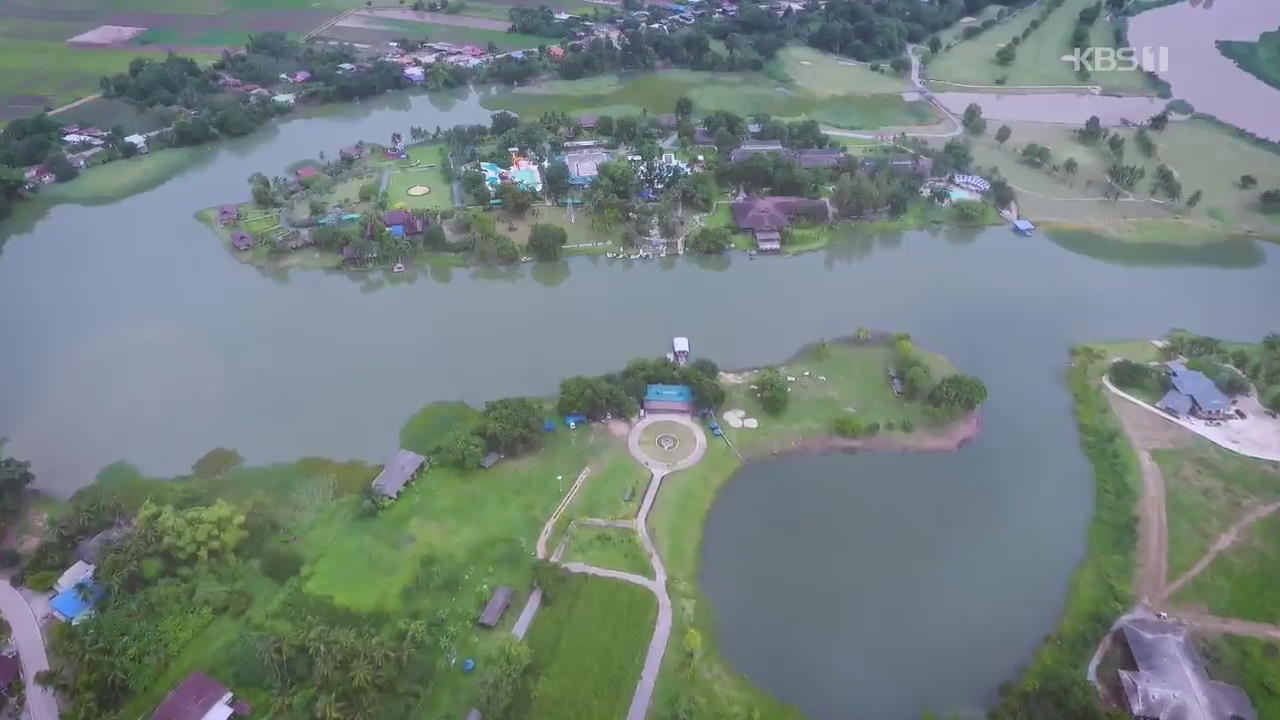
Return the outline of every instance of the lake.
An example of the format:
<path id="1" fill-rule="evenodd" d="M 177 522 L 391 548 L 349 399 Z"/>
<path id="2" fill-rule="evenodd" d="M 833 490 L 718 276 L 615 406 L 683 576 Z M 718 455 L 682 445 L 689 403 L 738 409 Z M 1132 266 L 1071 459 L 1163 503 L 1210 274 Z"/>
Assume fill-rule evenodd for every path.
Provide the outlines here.
<path id="1" fill-rule="evenodd" d="M 236 261 L 192 215 L 204 206 L 247 199 L 247 178 L 358 140 L 384 140 L 393 131 L 485 120 L 477 95 L 403 95 L 290 120 L 254 136 L 218 145 L 165 185 L 113 204 L 29 209 L 10 226 L 0 259 L 0 435 L 11 438 L 5 452 L 33 460 L 41 488 L 63 496 L 90 482 L 105 463 L 126 459 L 152 474 L 179 474 L 214 445 L 236 448 L 252 463 L 284 462 L 306 454 L 380 461 L 396 449 L 398 428 L 423 403 L 552 393 L 564 376 L 617 369 L 632 357 L 664 353 L 673 335 L 689 335 L 695 352 L 733 368 L 782 361 L 807 341 L 849 334 L 857 326 L 906 332 L 988 383 L 981 438 L 957 454 L 796 457 L 752 466 L 727 486 L 707 525 L 703 585 L 715 609 L 725 656 L 758 684 L 819 718 L 917 719 L 920 709 L 984 706 L 1053 627 L 1072 571 L 1082 554 L 1092 499 L 1092 474 L 1077 444 L 1062 376 L 1069 346 L 1080 341 L 1154 336 L 1176 325 L 1228 338 L 1255 339 L 1278 326 L 1280 247 L 1247 242 L 1205 254 L 1163 258 L 1158 248 L 1108 263 L 1106 251 L 1076 238 L 1059 246 L 1043 235 L 1022 239 L 1002 228 L 851 236 L 818 253 L 750 261 L 744 255 L 631 263 L 584 257 L 548 265 L 423 271 L 403 274 L 255 270 Z"/>

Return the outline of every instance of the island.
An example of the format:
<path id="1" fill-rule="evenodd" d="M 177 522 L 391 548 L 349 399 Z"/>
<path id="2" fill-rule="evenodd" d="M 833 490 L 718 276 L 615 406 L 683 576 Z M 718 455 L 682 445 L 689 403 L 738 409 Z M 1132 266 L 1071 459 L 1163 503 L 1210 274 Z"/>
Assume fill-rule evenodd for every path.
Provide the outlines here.
<path id="1" fill-rule="evenodd" d="M 479 409 L 456 403 L 429 404 L 403 425 L 398 450 L 383 467 L 318 458 L 247 468 L 236 451 L 217 447 L 196 461 L 189 475 L 173 479 L 145 478 L 129 465 L 113 465 L 64 505 L 49 506 L 34 550 L 20 557 L 17 578 L 34 593 L 51 593 L 56 620 L 48 632 L 52 666 L 44 681 L 62 697 L 66 713 L 135 718 L 190 695 L 235 714 L 268 712 L 275 717 L 432 717 L 585 718 L 665 716 L 676 707 L 695 706 L 733 715 L 792 716 L 720 660 L 696 579 L 702 523 L 720 487 L 751 459 L 801 452 L 952 450 L 975 436 L 986 387 L 939 356 L 914 347 L 911 337 L 859 330 L 850 338 L 817 342 L 777 366 L 724 372 L 678 336 L 666 357 L 637 359 L 616 373 L 564 379 L 556 398 L 500 398 Z"/>

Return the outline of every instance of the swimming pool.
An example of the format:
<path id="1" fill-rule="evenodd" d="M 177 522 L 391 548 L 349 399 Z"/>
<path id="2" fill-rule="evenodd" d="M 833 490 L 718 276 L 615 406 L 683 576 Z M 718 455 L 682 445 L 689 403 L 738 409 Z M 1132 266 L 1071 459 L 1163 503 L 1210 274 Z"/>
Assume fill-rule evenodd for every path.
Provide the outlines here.
<path id="1" fill-rule="evenodd" d="M 959 188 L 950 188 L 948 191 L 950 198 L 952 202 L 961 201 L 969 201 L 978 199 L 976 195 L 970 191 Z"/>
<path id="2" fill-rule="evenodd" d="M 495 189 L 501 182 L 504 174 L 508 176 L 523 188 L 535 191 L 541 191 L 542 183 L 539 171 L 535 165 L 524 163 L 521 167 L 511 168 L 502 168 L 494 163 L 484 162 L 479 164 L 486 177 L 486 182 Z"/>

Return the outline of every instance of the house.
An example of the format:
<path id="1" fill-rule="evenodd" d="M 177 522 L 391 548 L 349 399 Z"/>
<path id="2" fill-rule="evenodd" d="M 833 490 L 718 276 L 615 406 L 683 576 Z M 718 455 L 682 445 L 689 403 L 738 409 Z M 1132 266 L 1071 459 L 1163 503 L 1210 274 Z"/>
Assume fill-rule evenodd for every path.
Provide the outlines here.
<path id="1" fill-rule="evenodd" d="M 117 525 L 103 530 L 80 544 L 77 548 L 75 554 L 78 559 L 91 564 L 96 563 L 105 549 L 117 543 L 127 535 L 128 531 L 126 527 Z"/>
<path id="2" fill-rule="evenodd" d="M 791 157 L 803 167 L 808 168 L 832 168 L 846 155 L 845 149 L 841 147 L 832 147 L 830 148 L 820 148 L 798 149 L 791 152 Z"/>
<path id="3" fill-rule="evenodd" d="M 481 469 L 489 469 L 495 465 L 504 457 L 499 453 L 495 451 L 491 451 L 482 458 L 480 465 Z"/>
<path id="4" fill-rule="evenodd" d="M 416 85 L 420 85 L 425 83 L 425 71 L 422 67 L 414 66 L 409 66 L 402 69 L 402 75 L 407 81 Z"/>
<path id="5" fill-rule="evenodd" d="M 60 593 L 70 590 L 80 583 L 91 580 L 95 569 L 95 565 L 78 560 L 73 564 L 58 578 L 53 587 L 56 592 Z"/>
<path id="6" fill-rule="evenodd" d="M 495 628 L 501 620 L 507 609 L 514 594 L 514 590 L 506 586 L 501 586 L 496 589 L 483 610 L 478 620 L 478 624 L 484 627 Z"/>
<path id="7" fill-rule="evenodd" d="M 301 70 L 291 73 L 279 75 L 281 79 L 294 84 L 303 84 L 309 81 L 312 77 L 311 73 L 305 70 Z"/>
<path id="8" fill-rule="evenodd" d="M 375 478 L 371 484 L 372 490 L 388 498 L 395 499 L 401 491 L 420 471 L 427 464 L 424 456 L 412 451 L 402 449 L 397 451 Z"/>
<path id="9" fill-rule="evenodd" d="M 274 103 L 283 107 L 291 108 L 295 106 L 297 97 L 296 93 L 282 93 L 271 96 Z"/>
<path id="10" fill-rule="evenodd" d="M 1174 388 L 1157 403 L 1158 408 L 1180 416 L 1189 414 L 1204 419 L 1224 419 L 1231 416 L 1233 411 L 1230 399 L 1220 391 L 1209 377 L 1198 371 L 1188 369 L 1183 363 L 1175 362 L 1168 365 L 1169 378 Z"/>
<path id="11" fill-rule="evenodd" d="M 685 385 L 649 384 L 646 389 L 646 393 L 643 400 L 643 409 L 647 412 L 693 413 L 694 405 L 692 389 Z"/>
<path id="12" fill-rule="evenodd" d="M 247 703 L 235 701 L 232 692 L 209 675 L 200 671 L 194 671 L 174 687 L 151 715 L 151 720 L 225 720 L 233 716 L 244 717 L 252 711 Z"/>
<path id="13" fill-rule="evenodd" d="M 95 136 L 73 133 L 63 134 L 63 142 L 68 145 L 86 144 L 92 146 L 99 146 L 103 145 L 103 140 Z"/>
<path id="14" fill-rule="evenodd" d="M 482 715 L 478 709 L 473 707 L 471 708 L 466 716 L 465 720 L 482 720 Z"/>
<path id="15" fill-rule="evenodd" d="M 663 128 L 670 129 L 675 129 L 678 125 L 678 118 L 673 114 L 663 114 L 659 120 L 660 124 Z"/>
<path id="16" fill-rule="evenodd" d="M 763 154 L 771 152 L 775 152 L 786 155 L 786 151 L 780 141 L 764 141 L 762 142 L 745 144 L 733 150 L 730 154 L 730 161 L 736 163 L 758 154 Z"/>
<path id="17" fill-rule="evenodd" d="M 990 182 L 980 176 L 964 174 L 954 174 L 951 181 L 958 186 L 965 189 L 980 193 L 985 193 L 990 190 Z"/>
<path id="18" fill-rule="evenodd" d="M 695 130 L 694 137 L 694 145 L 715 146 L 715 141 L 714 134 L 704 129 L 699 128 Z"/>
<path id="19" fill-rule="evenodd" d="M 230 242 L 235 249 L 241 251 L 246 251 L 253 247 L 254 243 L 254 239 L 248 232 L 241 230 L 235 230 L 230 235 Z"/>
<path id="20" fill-rule="evenodd" d="M 1210 679 L 1186 627 L 1175 623 L 1147 618 L 1126 620 L 1118 629 L 1137 669 L 1121 669 L 1117 671 L 1122 689 L 1131 714 L 1142 720 L 1257 720 L 1257 713 L 1246 693 L 1240 687 Z"/>
<path id="21" fill-rule="evenodd" d="M 24 179 L 28 185 L 34 186 L 55 183 L 56 178 L 53 172 L 42 166 L 34 166 L 26 171 L 24 175 Z"/>
<path id="22" fill-rule="evenodd" d="M 577 123 L 579 128 L 593 130 L 597 128 L 599 123 L 599 118 L 595 115 L 584 115 L 579 117 Z"/>
<path id="23" fill-rule="evenodd" d="M 830 222 L 832 210 L 826 200 L 784 196 L 752 196 L 732 203 L 731 209 L 735 224 L 741 229 L 752 233 L 761 252 L 778 252 L 781 248 L 781 231 L 787 228 L 797 218 L 811 222 Z"/>
<path id="24" fill-rule="evenodd" d="M 220 225 L 227 225 L 239 220 L 239 215 L 237 205 L 221 205 L 217 214 L 217 223 Z"/>
<path id="25" fill-rule="evenodd" d="M 898 175 L 922 174 L 926 176 L 930 174 L 932 169 L 932 160 L 926 157 L 903 153 L 863 156 L 861 163 L 863 168 L 882 170 Z"/>
<path id="26" fill-rule="evenodd" d="M 318 176 L 319 172 L 317 168 L 308 166 L 298 169 L 295 173 L 295 178 L 299 181 L 303 181 L 312 179 Z"/>
<path id="27" fill-rule="evenodd" d="M 395 210 L 384 213 L 383 218 L 383 223 L 388 227 L 401 226 L 405 234 L 411 235 L 420 234 L 425 231 L 426 223 L 423 219 L 412 214 L 411 212 L 403 210 Z"/>
<path id="28" fill-rule="evenodd" d="M 597 176 L 599 166 L 611 160 L 613 155 L 603 150 L 586 151 L 569 153 L 564 157 L 564 161 L 569 170 L 569 184 L 578 187 L 584 187 L 592 183 Z"/>
<path id="29" fill-rule="evenodd" d="M 357 69 L 357 65 L 350 63 L 341 63 L 337 65 L 337 70 L 341 73 L 354 73 Z"/>
<path id="30" fill-rule="evenodd" d="M 68 589 L 58 593 L 50 601 L 49 606 L 57 618 L 69 623 L 76 624 L 92 612 L 93 607 L 103 594 L 102 588 L 89 578 Z"/>
<path id="31" fill-rule="evenodd" d="M 1028 236 L 1034 232 L 1035 226 L 1030 221 L 1023 219 L 1018 219 L 1012 223 L 1011 228 L 1017 233 L 1021 235 Z"/>
<path id="32" fill-rule="evenodd" d="M 554 60 L 562 60 L 565 55 L 564 49 L 559 46 L 551 46 L 548 50 L 548 56 Z"/>
<path id="33" fill-rule="evenodd" d="M 339 150 L 340 157 L 347 160 L 357 160 L 363 157 L 365 152 L 363 145 L 358 144 L 355 145 L 344 147 Z"/>

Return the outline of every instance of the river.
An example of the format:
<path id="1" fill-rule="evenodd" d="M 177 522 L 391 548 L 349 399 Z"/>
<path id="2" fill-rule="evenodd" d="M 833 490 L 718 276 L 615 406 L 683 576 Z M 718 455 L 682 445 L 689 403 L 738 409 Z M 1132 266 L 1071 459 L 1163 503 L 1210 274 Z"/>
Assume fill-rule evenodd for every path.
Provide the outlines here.
<path id="1" fill-rule="evenodd" d="M 165 185 L 122 201 L 93 207 L 62 205 L 9 228 L 0 263 L 0 435 L 12 438 L 5 452 L 32 459 L 42 488 L 63 496 L 88 483 L 103 464 L 123 458 L 154 474 L 180 473 L 213 445 L 236 448 L 253 464 L 308 455 L 380 461 L 396 448 L 398 426 L 426 401 L 552 393 L 561 377 L 616 368 L 632 357 L 663 352 L 674 334 L 691 336 L 694 351 L 729 367 L 778 362 L 814 339 L 848 334 L 857 326 L 906 332 L 988 383 L 981 438 L 956 454 L 791 458 L 751 466 L 726 487 L 706 527 L 703 586 L 714 606 L 724 654 L 758 684 L 820 719 L 916 720 L 921 709 L 982 707 L 1031 654 L 1060 612 L 1069 576 L 1082 555 L 1093 480 L 1077 444 L 1062 376 L 1069 346 L 1085 340 L 1150 337 L 1177 325 L 1229 338 L 1256 339 L 1278 325 L 1280 247 L 1245 243 L 1184 258 L 1126 254 L 1122 263 L 1107 263 L 1077 237 L 1062 245 L 997 229 L 854 236 L 810 255 L 749 261 L 745 256 L 632 263 L 582 257 L 549 265 L 394 275 L 309 271 L 263 272 L 238 263 L 191 215 L 202 207 L 247 197 L 246 177 L 361 139 L 380 140 L 395 130 L 484 120 L 476 97 L 398 97 L 291 120 L 257 135 L 220 145 Z"/>

